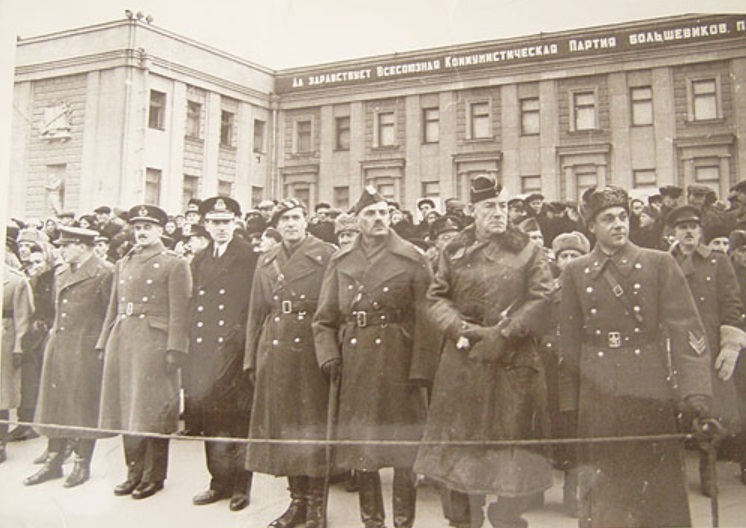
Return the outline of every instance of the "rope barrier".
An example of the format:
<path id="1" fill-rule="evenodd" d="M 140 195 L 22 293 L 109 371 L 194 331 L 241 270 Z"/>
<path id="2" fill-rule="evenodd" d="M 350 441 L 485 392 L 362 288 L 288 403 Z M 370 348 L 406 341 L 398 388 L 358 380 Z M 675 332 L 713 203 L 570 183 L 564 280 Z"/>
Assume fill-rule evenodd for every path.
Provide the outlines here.
<path id="1" fill-rule="evenodd" d="M 688 433 L 677 433 L 653 435 L 636 435 L 613 437 L 544 439 L 505 440 L 426 441 L 422 440 L 351 440 L 301 439 L 261 439 L 179 435 L 100 428 L 8 420 L 0 419 L 0 424 L 18 425 L 55 430 L 74 431 L 100 434 L 104 436 L 124 435 L 172 440 L 226 443 L 316 446 L 369 446 L 413 447 L 426 446 L 483 447 L 521 447 L 582 444 L 607 444 L 633 442 L 648 442 L 679 441 L 695 439 L 695 435 Z"/>

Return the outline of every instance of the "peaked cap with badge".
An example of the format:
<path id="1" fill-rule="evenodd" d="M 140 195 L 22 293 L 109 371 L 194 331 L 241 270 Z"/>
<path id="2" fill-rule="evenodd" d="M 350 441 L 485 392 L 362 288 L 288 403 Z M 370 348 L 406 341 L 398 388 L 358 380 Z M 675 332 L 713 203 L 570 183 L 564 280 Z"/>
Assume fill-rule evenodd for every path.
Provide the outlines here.
<path id="1" fill-rule="evenodd" d="M 241 216 L 241 211 L 240 205 L 235 199 L 225 196 L 217 196 L 206 199 L 199 205 L 199 213 L 202 218 L 206 220 L 230 220 Z"/>
<path id="2" fill-rule="evenodd" d="M 153 205 L 141 204 L 132 207 L 128 213 L 128 220 L 130 224 L 140 221 L 153 223 L 162 227 L 168 222 L 168 216 L 166 212 L 158 207 Z"/>

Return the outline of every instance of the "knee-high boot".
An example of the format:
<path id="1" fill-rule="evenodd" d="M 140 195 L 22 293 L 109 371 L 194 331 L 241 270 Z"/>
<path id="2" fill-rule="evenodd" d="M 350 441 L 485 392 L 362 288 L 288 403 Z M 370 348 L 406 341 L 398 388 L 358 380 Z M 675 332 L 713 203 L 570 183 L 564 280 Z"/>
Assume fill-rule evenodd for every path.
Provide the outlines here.
<path id="1" fill-rule="evenodd" d="M 306 523 L 305 528 L 325 528 L 324 496 L 325 492 L 325 478 L 313 478 L 309 477 L 308 482 L 306 500 Z"/>
<path id="2" fill-rule="evenodd" d="M 359 496 L 361 516 L 365 528 L 385 528 L 384 522 L 385 518 L 385 514 L 382 497 L 380 474 L 376 471 L 358 471 Z"/>
<path id="3" fill-rule="evenodd" d="M 269 528 L 293 528 L 306 522 L 307 508 L 306 498 L 308 483 L 308 478 L 304 476 L 294 476 L 288 478 L 291 501 L 286 511 L 269 525 Z"/>
<path id="4" fill-rule="evenodd" d="M 393 487 L 393 506 L 394 524 L 395 528 L 411 528 L 414 524 L 416 505 L 417 490 L 415 486 L 415 475 L 411 469 L 395 468 L 394 472 Z"/>

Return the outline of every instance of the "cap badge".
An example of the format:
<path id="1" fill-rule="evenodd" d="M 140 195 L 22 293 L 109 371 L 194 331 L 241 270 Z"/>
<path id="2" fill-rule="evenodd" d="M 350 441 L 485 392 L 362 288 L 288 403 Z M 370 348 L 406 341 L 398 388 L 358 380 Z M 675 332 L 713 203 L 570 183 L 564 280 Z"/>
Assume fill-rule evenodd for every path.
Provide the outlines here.
<path id="1" fill-rule="evenodd" d="M 145 207 L 141 207 L 138 211 L 138 215 L 142 217 L 147 217 L 148 215 L 148 209 Z"/>
<path id="2" fill-rule="evenodd" d="M 219 199 L 215 202 L 214 209 L 214 210 L 219 211 L 226 211 L 227 207 L 225 202 L 223 199 Z"/>

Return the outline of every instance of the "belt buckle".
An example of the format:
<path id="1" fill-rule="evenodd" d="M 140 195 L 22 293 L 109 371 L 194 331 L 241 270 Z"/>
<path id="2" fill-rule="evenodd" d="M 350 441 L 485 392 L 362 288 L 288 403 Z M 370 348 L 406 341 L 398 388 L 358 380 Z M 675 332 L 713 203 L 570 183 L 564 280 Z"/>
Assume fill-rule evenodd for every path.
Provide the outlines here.
<path id="1" fill-rule="evenodd" d="M 126 306 L 125 314 L 129 316 L 132 315 L 134 310 L 134 306 L 132 302 L 128 302 Z"/>
<path id="2" fill-rule="evenodd" d="M 281 309 L 283 314 L 288 314 L 292 313 L 292 301 L 288 300 L 284 300 L 281 304 Z"/>
<path id="3" fill-rule="evenodd" d="M 620 348 L 622 344 L 621 336 L 621 332 L 608 332 L 608 344 L 609 348 Z"/>
<path id="4" fill-rule="evenodd" d="M 367 327 L 367 312 L 363 311 L 357 311 L 355 315 L 356 315 L 356 323 L 358 327 L 363 328 Z"/>

